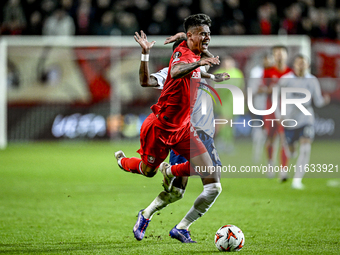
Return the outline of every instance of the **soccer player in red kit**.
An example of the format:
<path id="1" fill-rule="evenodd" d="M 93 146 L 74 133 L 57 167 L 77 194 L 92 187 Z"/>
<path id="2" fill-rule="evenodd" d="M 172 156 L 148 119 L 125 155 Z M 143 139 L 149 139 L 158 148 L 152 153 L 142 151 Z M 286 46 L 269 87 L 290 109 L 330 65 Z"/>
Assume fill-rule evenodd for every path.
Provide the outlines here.
<path id="1" fill-rule="evenodd" d="M 272 46 L 272 52 L 274 59 L 274 66 L 265 69 L 263 77 L 264 79 L 264 84 L 260 87 L 259 92 L 266 93 L 267 95 L 267 105 L 266 109 L 270 109 L 272 105 L 272 88 L 277 85 L 278 80 L 284 75 L 292 71 L 287 65 L 288 49 L 284 46 L 280 45 Z M 280 125 L 279 121 L 270 121 L 276 119 L 275 112 L 271 114 L 263 116 L 264 122 L 264 127 L 267 133 L 267 142 L 266 146 L 268 158 L 268 164 L 273 166 L 273 146 L 276 135 L 280 135 L 281 145 L 281 162 L 282 166 L 286 166 L 288 159 L 286 153 L 285 147 L 284 128 Z M 287 179 L 286 173 L 282 172 L 280 177 L 283 182 Z M 273 172 L 269 172 L 269 177 L 273 177 Z"/>
<path id="2" fill-rule="evenodd" d="M 202 170 L 214 165 L 204 145 L 199 138 L 195 129 L 191 124 L 190 117 L 195 101 L 201 75 L 199 66 L 219 64 L 219 58 L 215 57 L 200 59 L 200 54 L 207 49 L 210 41 L 210 30 L 211 20 L 206 14 L 195 14 L 185 19 L 184 26 L 188 40 L 183 42 L 175 50 L 170 60 L 168 75 L 158 102 L 151 107 L 152 112 L 143 123 L 140 135 L 141 146 L 138 151 L 142 159 L 134 158 L 127 158 L 121 150 L 115 153 L 118 164 L 123 170 L 151 177 L 155 175 L 159 166 L 165 178 L 165 191 L 171 192 L 171 183 L 175 176 L 189 176 L 193 169 L 191 166 L 199 166 Z M 182 242 L 193 242 L 190 237 L 188 227 L 208 210 L 221 192 L 220 178 L 209 172 L 198 172 L 202 177 L 204 188 L 202 193 L 196 200 L 192 208 L 183 220 L 170 231 L 170 236 Z M 186 158 L 189 162 L 173 166 L 163 162 L 171 149 Z M 145 219 L 140 212 L 134 230 L 135 237 L 139 240 L 143 238 L 149 219 Z M 142 47 L 142 61 L 148 61 L 148 50 Z"/>

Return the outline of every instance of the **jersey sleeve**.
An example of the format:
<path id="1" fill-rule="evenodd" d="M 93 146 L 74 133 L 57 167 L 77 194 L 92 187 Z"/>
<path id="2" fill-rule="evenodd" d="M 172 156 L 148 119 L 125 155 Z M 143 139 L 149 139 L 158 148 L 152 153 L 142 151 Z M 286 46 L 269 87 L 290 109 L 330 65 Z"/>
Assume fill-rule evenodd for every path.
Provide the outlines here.
<path id="1" fill-rule="evenodd" d="M 179 63 L 189 63 L 193 62 L 191 55 L 189 51 L 183 47 L 177 47 L 175 52 L 173 54 L 171 60 L 171 66 L 173 66 Z"/>
<path id="2" fill-rule="evenodd" d="M 169 68 L 167 67 L 162 69 L 156 73 L 151 74 L 151 76 L 155 77 L 159 86 L 154 88 L 157 89 L 163 89 L 164 85 L 165 82 L 168 74 L 168 70 Z"/>

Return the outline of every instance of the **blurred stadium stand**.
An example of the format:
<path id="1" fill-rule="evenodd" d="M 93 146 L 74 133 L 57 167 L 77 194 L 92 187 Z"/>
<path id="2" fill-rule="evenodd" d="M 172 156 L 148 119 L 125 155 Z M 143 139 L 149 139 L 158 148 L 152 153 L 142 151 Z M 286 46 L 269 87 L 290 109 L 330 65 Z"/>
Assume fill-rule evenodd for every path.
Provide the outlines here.
<path id="1" fill-rule="evenodd" d="M 308 54 L 311 58 L 311 70 L 320 80 L 323 92 L 331 94 L 332 104 L 324 109 L 316 109 L 319 137 L 327 139 L 340 139 L 339 118 L 340 93 L 340 2 L 333 0 L 265 1 L 255 0 L 81 0 L 5 0 L 0 2 L 0 38 L 14 38 L 18 35 L 24 35 L 18 40 L 33 40 L 40 41 L 41 36 L 65 36 L 81 38 L 92 38 L 98 41 L 112 41 L 114 37 L 122 36 L 124 44 L 117 47 L 92 45 L 68 47 L 35 45 L 31 43 L 26 46 L 15 46 L 8 44 L 4 49 L 8 55 L 6 80 L 8 92 L 7 98 L 8 108 L 7 124 L 9 141 L 20 141 L 66 139 L 76 139 L 138 138 L 140 125 L 150 110 L 149 108 L 157 99 L 159 91 L 140 88 L 138 84 L 138 74 L 140 49 L 133 39 L 134 32 L 141 29 L 151 36 L 171 35 L 183 30 L 182 24 L 184 18 L 191 14 L 206 13 L 212 18 L 212 26 L 213 42 L 217 41 L 218 36 L 231 36 L 227 40 L 232 40 L 238 36 L 261 36 L 262 42 L 268 41 L 271 36 L 286 38 L 298 35 L 307 35 L 312 40 L 308 47 Z M 228 55 L 234 58 L 247 79 L 250 68 L 259 63 L 260 56 L 270 49 L 268 44 L 260 49 L 245 46 L 239 49 L 224 48 L 214 49 L 221 57 Z M 168 64 L 171 47 L 162 49 L 153 49 L 152 71 L 156 71 Z M 289 66 L 298 49 L 293 47 L 290 51 Z M 117 83 L 122 88 L 116 93 L 113 84 Z M 156 47 L 163 43 L 159 40 Z M 127 41 L 133 45 L 125 45 Z M 122 58 L 124 61 L 117 65 Z M 117 75 L 121 77 L 117 82 Z"/>
<path id="2" fill-rule="evenodd" d="M 335 0 L 264 1 L 260 0 L 173 0 L 3 0 L 0 4 L 2 10 L 0 18 L 2 35 L 40 35 L 44 34 L 51 35 L 131 35 L 140 28 L 150 35 L 170 35 L 183 30 L 182 25 L 182 20 L 190 14 L 201 13 L 207 13 L 213 20 L 212 33 L 216 35 L 287 34 L 304 34 L 316 38 L 340 39 L 340 2 Z"/>

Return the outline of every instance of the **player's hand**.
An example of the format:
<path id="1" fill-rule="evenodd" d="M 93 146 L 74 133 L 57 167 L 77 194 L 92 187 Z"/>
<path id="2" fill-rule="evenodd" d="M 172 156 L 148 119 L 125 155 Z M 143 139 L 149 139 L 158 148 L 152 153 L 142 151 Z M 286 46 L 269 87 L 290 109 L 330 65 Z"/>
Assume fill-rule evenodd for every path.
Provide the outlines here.
<path id="1" fill-rule="evenodd" d="M 149 53 L 150 50 L 156 42 L 157 41 L 148 42 L 146 34 L 145 34 L 142 29 L 139 36 L 138 32 L 135 32 L 135 34 L 134 38 L 136 41 L 142 48 L 142 54 Z"/>
<path id="2" fill-rule="evenodd" d="M 219 65 L 220 63 L 219 56 L 215 56 L 217 57 L 206 58 L 202 58 L 204 59 L 199 60 L 199 65 L 202 66 L 209 65 L 211 67 L 214 65 Z"/>
<path id="3" fill-rule="evenodd" d="M 224 72 L 225 73 L 222 73 L 214 74 L 215 78 L 212 80 L 216 82 L 221 82 L 227 80 L 231 79 L 230 78 L 230 75 L 229 74 Z"/>
<path id="4" fill-rule="evenodd" d="M 164 43 L 164 45 L 174 42 L 179 39 L 186 39 L 186 34 L 184 32 L 180 32 L 176 34 L 167 38 L 166 39 Z"/>

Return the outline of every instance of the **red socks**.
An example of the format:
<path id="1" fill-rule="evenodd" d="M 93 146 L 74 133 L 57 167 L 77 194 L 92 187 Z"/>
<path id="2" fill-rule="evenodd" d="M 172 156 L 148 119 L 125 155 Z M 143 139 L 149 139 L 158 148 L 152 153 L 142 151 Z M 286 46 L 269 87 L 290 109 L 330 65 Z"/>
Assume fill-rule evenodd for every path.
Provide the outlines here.
<path id="1" fill-rule="evenodd" d="M 273 150 L 273 146 L 269 144 L 268 146 L 267 144 L 267 148 L 268 158 L 270 160 L 272 160 Z"/>
<path id="2" fill-rule="evenodd" d="M 287 156 L 284 148 L 282 148 L 281 151 L 281 162 L 283 167 L 287 166 L 288 158 Z"/>
<path id="3" fill-rule="evenodd" d="M 138 158 L 134 157 L 130 158 L 122 158 L 121 160 L 121 164 L 125 171 L 127 171 L 133 173 L 140 174 L 144 175 L 143 171 L 142 173 L 141 164 L 142 160 Z"/>
<path id="4" fill-rule="evenodd" d="M 189 176 L 195 173 L 194 169 L 191 166 L 189 162 L 190 161 L 188 161 L 184 163 L 171 166 L 171 171 L 174 176 L 182 177 L 185 176 Z"/>

